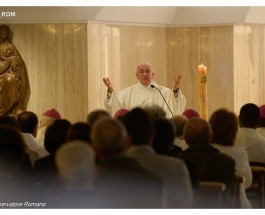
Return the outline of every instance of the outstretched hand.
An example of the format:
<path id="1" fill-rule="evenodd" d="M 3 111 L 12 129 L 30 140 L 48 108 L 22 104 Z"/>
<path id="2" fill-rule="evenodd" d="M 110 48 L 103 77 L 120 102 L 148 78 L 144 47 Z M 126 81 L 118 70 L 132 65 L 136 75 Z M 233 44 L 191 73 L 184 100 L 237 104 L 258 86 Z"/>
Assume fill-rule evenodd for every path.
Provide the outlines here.
<path id="1" fill-rule="evenodd" d="M 104 78 L 103 77 L 103 81 L 105 85 L 108 89 L 108 92 L 111 93 L 113 92 L 113 88 L 112 84 L 109 79 L 108 77 Z"/>
<path id="2" fill-rule="evenodd" d="M 174 80 L 173 90 L 175 91 L 176 90 L 179 88 L 180 82 L 182 78 L 182 74 L 178 75 L 177 75 Z"/>

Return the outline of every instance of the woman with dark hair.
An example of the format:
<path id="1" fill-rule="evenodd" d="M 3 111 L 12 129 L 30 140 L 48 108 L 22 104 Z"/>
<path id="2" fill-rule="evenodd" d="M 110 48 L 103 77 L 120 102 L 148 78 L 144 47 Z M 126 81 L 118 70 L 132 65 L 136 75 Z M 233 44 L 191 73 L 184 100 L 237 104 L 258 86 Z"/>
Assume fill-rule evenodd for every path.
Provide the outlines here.
<path id="1" fill-rule="evenodd" d="M 249 201 L 246 196 L 245 189 L 251 185 L 252 181 L 252 175 L 246 150 L 242 147 L 235 145 L 235 141 L 238 129 L 238 120 L 236 114 L 225 109 L 218 109 L 210 116 L 209 122 L 212 128 L 213 134 L 212 145 L 216 148 L 221 152 L 228 155 L 234 159 L 236 163 L 235 170 L 236 170 L 235 174 L 238 176 L 246 178 L 243 184 L 242 182 L 239 189 L 240 195 L 240 204 L 242 208 L 251 208 L 251 205 Z"/>

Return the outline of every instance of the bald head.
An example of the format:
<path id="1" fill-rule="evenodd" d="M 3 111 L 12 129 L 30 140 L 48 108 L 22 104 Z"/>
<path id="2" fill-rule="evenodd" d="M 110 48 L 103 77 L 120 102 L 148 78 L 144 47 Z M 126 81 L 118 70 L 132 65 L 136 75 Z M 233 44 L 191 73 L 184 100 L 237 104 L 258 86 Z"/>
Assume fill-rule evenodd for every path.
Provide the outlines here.
<path id="1" fill-rule="evenodd" d="M 123 152 L 126 148 L 126 140 L 127 134 L 126 129 L 122 123 L 115 119 L 109 118 L 103 118 L 95 123 L 92 128 L 91 135 L 92 143 L 98 153 L 104 156 L 108 156 L 118 154 Z"/>
<path id="2" fill-rule="evenodd" d="M 64 144 L 60 147 L 56 153 L 55 159 L 57 168 L 61 177 L 66 188 L 71 189 L 80 188 L 91 189 L 93 185 L 94 169 L 94 164 L 95 166 L 94 159 L 94 152 L 91 146 L 85 142 L 81 141 L 71 141 Z"/>
<path id="3" fill-rule="evenodd" d="M 188 118 L 182 115 L 176 115 L 171 118 L 171 119 L 173 122 L 175 126 L 175 136 L 177 137 L 181 137 L 183 134 L 183 129 L 185 125 L 188 121 Z"/>
<path id="4" fill-rule="evenodd" d="M 184 137 L 185 140 L 188 145 L 203 144 L 209 144 L 212 136 L 212 131 L 209 123 L 205 120 L 201 118 L 191 118 L 186 124 L 183 131 Z"/>

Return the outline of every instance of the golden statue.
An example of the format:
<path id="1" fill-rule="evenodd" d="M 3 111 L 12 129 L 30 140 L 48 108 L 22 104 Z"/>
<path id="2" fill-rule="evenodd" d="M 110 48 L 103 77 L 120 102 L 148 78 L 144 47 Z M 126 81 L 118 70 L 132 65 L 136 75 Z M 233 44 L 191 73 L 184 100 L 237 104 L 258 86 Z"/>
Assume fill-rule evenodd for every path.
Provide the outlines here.
<path id="1" fill-rule="evenodd" d="M 11 115 L 17 116 L 19 112 L 26 111 L 30 96 L 30 87 L 29 82 L 26 65 L 23 60 L 12 41 L 10 28 L 6 25 L 0 25 L 0 116 L 4 116 Z"/>

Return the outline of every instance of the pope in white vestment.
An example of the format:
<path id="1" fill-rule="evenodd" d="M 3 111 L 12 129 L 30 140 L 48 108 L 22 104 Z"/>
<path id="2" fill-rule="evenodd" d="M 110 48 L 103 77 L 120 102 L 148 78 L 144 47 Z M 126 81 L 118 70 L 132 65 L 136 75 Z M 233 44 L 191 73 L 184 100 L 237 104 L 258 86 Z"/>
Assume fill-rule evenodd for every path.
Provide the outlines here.
<path id="1" fill-rule="evenodd" d="M 136 107 L 140 107 L 149 106 L 155 104 L 161 106 L 164 110 L 168 118 L 172 118 L 172 115 L 182 114 L 184 110 L 186 103 L 186 99 L 185 97 L 179 88 L 179 84 L 182 77 L 181 75 L 178 75 L 174 81 L 173 90 L 166 87 L 160 86 L 153 80 L 154 74 L 153 70 L 151 65 L 147 63 L 141 63 L 137 68 L 136 76 L 139 81 L 137 84 L 130 86 L 119 92 L 117 92 L 114 90 L 109 78 L 103 78 L 103 80 L 108 89 L 108 93 L 107 98 L 105 101 L 105 107 L 113 116 L 119 109 L 124 108 L 129 110 Z"/>

